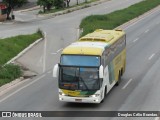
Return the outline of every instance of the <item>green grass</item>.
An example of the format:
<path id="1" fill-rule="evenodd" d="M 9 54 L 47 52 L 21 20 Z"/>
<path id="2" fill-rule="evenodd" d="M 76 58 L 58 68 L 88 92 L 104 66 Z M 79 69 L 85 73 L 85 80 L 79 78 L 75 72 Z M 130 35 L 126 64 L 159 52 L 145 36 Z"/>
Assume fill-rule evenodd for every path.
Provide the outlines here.
<path id="1" fill-rule="evenodd" d="M 19 78 L 22 74 L 21 68 L 19 66 L 11 64 L 1 67 L 0 68 L 0 86 L 1 86 L 12 81 L 17 78 Z"/>
<path id="2" fill-rule="evenodd" d="M 27 35 L 21 35 L 13 37 L 2 39 L 0 39 L 0 86 L 1 86 L 9 82 L 10 82 L 19 77 L 22 75 L 22 71 L 20 67 L 16 65 L 11 64 L 7 65 L 4 66 L 4 64 L 8 62 L 8 61 L 14 57 L 24 49 L 30 45 L 30 44 L 34 42 L 38 39 L 43 37 L 41 31 L 39 31 L 33 34 Z"/>
<path id="3" fill-rule="evenodd" d="M 30 35 L 21 35 L 13 37 L 2 39 L 0 39 L 0 66 L 1 66 L 7 62 L 12 58 L 15 56 L 28 46 L 32 43 L 38 39 L 42 37 L 41 33 L 38 32 Z"/>
<path id="4" fill-rule="evenodd" d="M 146 0 L 139 3 L 133 5 L 127 8 L 113 12 L 109 14 L 101 15 L 92 15 L 87 17 L 83 19 L 80 25 L 81 30 L 83 27 L 83 31 L 82 36 L 83 36 L 91 32 L 92 32 L 97 29 L 113 29 L 134 18 L 139 16 L 148 11 L 159 5 L 160 5 L 160 0 Z"/>

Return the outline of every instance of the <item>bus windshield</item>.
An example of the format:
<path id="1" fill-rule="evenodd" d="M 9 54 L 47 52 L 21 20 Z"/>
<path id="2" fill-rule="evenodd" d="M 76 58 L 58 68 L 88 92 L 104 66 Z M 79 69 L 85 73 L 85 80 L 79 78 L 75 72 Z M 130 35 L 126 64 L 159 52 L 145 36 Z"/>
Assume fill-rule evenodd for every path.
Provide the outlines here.
<path id="1" fill-rule="evenodd" d="M 95 67 L 88 68 L 90 67 L 77 67 L 61 66 L 60 69 L 60 76 L 59 87 L 63 89 L 72 90 L 83 90 L 85 91 L 96 90 L 100 89 L 100 83 L 98 73 L 98 67 L 94 68 Z"/>
<path id="2" fill-rule="evenodd" d="M 91 67 L 96 66 L 96 67 L 100 66 L 100 57 L 96 56 L 82 56 L 78 55 L 80 56 L 76 55 L 62 55 L 61 58 L 61 65 L 74 66 L 93 66 Z"/>

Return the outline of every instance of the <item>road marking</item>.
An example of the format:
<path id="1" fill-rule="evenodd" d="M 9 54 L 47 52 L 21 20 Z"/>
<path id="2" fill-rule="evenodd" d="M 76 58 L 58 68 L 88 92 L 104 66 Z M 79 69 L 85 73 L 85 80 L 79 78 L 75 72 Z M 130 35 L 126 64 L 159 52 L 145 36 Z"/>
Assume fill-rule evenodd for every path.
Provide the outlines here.
<path id="1" fill-rule="evenodd" d="M 50 54 L 56 55 L 58 53 L 52 53 Z"/>
<path id="2" fill-rule="evenodd" d="M 139 38 L 136 38 L 136 39 L 132 41 L 135 42 L 139 40 Z"/>
<path id="3" fill-rule="evenodd" d="M 129 84 L 132 80 L 131 78 L 124 86 L 122 89 L 125 89 Z"/>
<path id="4" fill-rule="evenodd" d="M 160 117 L 156 117 L 155 120 L 160 120 Z"/>
<path id="5" fill-rule="evenodd" d="M 50 74 L 52 72 L 50 71 L 46 73 Z"/>
<path id="6" fill-rule="evenodd" d="M 50 54 L 56 55 L 57 54 L 62 50 L 64 49 L 62 48 L 58 50 L 56 50 L 58 51 Z"/>
<path id="7" fill-rule="evenodd" d="M 149 32 L 149 30 L 148 28 L 145 32 L 145 33 Z"/>
<path id="8" fill-rule="evenodd" d="M 25 88 L 31 85 L 39 80 L 44 77 L 46 76 L 44 75 L 41 76 L 33 81 L 22 87 L 12 93 L 0 100 L 0 103 L 4 101 L 10 97 L 14 95 Z"/>
<path id="9" fill-rule="evenodd" d="M 147 59 L 150 60 L 155 56 L 155 53 L 154 53 Z"/>
<path id="10" fill-rule="evenodd" d="M 45 31 L 44 33 L 44 47 L 43 60 L 43 72 L 47 71 L 46 70 L 46 57 L 47 53 L 46 55 L 47 47 L 47 38 L 46 37 L 47 33 Z"/>
<path id="11" fill-rule="evenodd" d="M 154 9 L 156 10 L 150 11 L 150 12 L 143 15 L 141 15 L 143 16 L 139 18 L 141 19 L 137 19 L 136 22 L 131 23 L 131 24 L 126 26 L 124 29 L 125 30 L 129 29 L 131 27 L 140 22 L 144 19 L 151 16 L 152 15 L 159 11 L 159 9 Z"/>
<path id="12" fill-rule="evenodd" d="M 57 53 L 61 51 L 62 50 L 64 49 L 62 48 L 58 50 L 57 49 Z"/>

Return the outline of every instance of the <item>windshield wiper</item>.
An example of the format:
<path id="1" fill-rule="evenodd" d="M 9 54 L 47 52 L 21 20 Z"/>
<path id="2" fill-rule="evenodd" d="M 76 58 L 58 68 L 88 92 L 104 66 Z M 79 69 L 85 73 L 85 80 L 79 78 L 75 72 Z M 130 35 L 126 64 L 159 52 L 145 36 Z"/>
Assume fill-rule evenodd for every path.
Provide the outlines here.
<path id="1" fill-rule="evenodd" d="M 89 90 L 88 87 L 84 81 L 80 76 L 79 78 L 83 83 L 87 91 Z"/>

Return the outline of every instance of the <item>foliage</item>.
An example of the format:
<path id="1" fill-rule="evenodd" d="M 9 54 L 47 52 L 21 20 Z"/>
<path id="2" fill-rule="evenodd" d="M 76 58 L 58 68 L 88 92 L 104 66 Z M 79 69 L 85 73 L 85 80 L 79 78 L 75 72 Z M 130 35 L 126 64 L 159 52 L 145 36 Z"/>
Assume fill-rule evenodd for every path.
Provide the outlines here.
<path id="1" fill-rule="evenodd" d="M 66 5 L 64 5 L 64 0 L 54 0 L 54 7 L 55 5 L 56 9 L 62 8 Z"/>
<path id="2" fill-rule="evenodd" d="M 0 68 L 0 86 L 2 86 L 2 85 L 7 83 L 21 76 L 22 74 L 22 72 L 19 66 L 11 64 L 8 64 L 8 65 L 1 67 Z"/>
<path id="3" fill-rule="evenodd" d="M 43 6 L 43 9 L 45 13 L 46 9 L 49 11 L 54 4 L 54 0 L 38 0 L 37 3 L 38 5 Z"/>
<path id="4" fill-rule="evenodd" d="M 118 26 L 134 18 L 139 16 L 157 6 L 160 5 L 160 0 L 145 0 L 141 2 L 133 5 L 127 8 L 113 12 L 109 14 L 101 15 L 92 15 L 87 17 L 83 19 L 80 25 L 81 30 L 83 27 L 83 31 L 82 36 L 86 35 L 88 33 L 92 32 L 97 29 L 113 29 Z"/>
<path id="5" fill-rule="evenodd" d="M 13 8 L 16 7 L 20 7 L 24 4 L 28 2 L 28 0 L 3 0 L 3 2 L 5 2 L 9 7 L 10 3 Z"/>
<path id="6" fill-rule="evenodd" d="M 30 35 L 21 35 L 13 37 L 2 39 L 0 39 L 0 57 L 1 55 L 0 60 L 0 66 L 1 66 L 7 62 L 12 58 L 15 56 L 24 49 L 32 43 L 43 36 L 42 35 L 40 32 L 38 32 Z"/>

